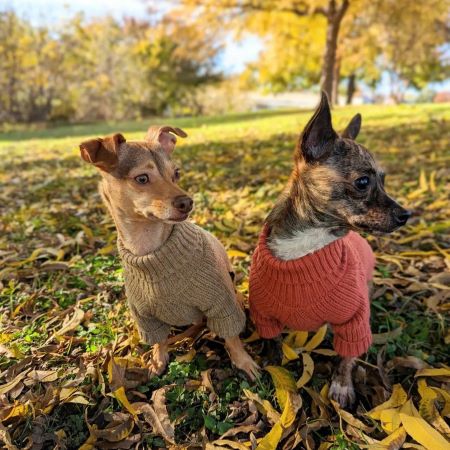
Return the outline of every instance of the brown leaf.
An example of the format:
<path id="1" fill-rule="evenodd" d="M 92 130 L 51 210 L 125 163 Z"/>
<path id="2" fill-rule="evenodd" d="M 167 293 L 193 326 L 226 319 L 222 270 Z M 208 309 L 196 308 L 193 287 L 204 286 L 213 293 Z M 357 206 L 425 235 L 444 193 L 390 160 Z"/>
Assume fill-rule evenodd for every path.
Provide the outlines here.
<path id="1" fill-rule="evenodd" d="M 144 420 L 152 426 L 154 433 L 163 437 L 168 442 L 174 444 L 175 434 L 174 428 L 169 419 L 165 403 L 165 393 L 168 388 L 166 387 L 155 391 L 152 396 L 153 406 L 143 402 L 136 402 L 132 404 L 133 408 L 137 411 L 137 414 L 141 414 L 144 416 Z"/>
<path id="2" fill-rule="evenodd" d="M 117 442 L 121 441 L 127 437 L 131 432 L 134 427 L 134 421 L 132 416 L 128 415 L 125 421 L 119 422 L 111 422 L 105 429 L 99 430 L 97 429 L 93 432 L 97 438 L 101 438 L 106 440 L 110 442 Z"/>

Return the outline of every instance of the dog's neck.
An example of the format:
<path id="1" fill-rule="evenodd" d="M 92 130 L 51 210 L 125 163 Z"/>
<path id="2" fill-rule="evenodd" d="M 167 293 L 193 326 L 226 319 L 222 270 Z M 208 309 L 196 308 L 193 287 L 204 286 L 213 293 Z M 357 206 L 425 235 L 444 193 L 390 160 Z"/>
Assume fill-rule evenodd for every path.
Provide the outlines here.
<path id="1" fill-rule="evenodd" d="M 268 246 L 274 256 L 282 260 L 291 260 L 300 258 L 308 254 L 310 254 L 324 247 L 340 237 L 332 234 L 330 230 L 325 228 L 308 228 L 306 229 L 294 231 L 293 235 L 275 235 L 271 234 L 270 238 L 268 242 Z"/>
<path id="2" fill-rule="evenodd" d="M 125 248 L 135 255 L 140 256 L 146 255 L 155 251 L 165 243 L 171 234 L 174 225 L 165 223 L 158 220 L 153 221 L 143 217 L 139 217 L 125 210 L 118 204 L 111 200 L 113 197 L 108 194 L 108 190 L 104 183 L 100 183 L 99 188 L 100 193 L 114 221 L 119 237 Z"/>
<path id="3" fill-rule="evenodd" d="M 313 206 L 318 203 L 314 197 L 310 198 L 307 188 L 302 192 L 292 190 L 292 183 L 277 202 L 267 219 L 267 223 L 270 229 L 267 244 L 273 255 L 282 260 L 290 260 L 297 259 L 321 249 L 327 245 L 345 235 L 347 231 L 337 225 L 336 220 L 322 211 L 319 211 Z"/>
<path id="4" fill-rule="evenodd" d="M 125 248 L 135 255 L 140 256 L 146 255 L 153 252 L 162 246 L 168 239 L 173 229 L 173 225 L 158 221 L 150 221 L 147 219 L 129 219 L 120 214 L 113 214 L 113 218 L 120 238 Z"/>

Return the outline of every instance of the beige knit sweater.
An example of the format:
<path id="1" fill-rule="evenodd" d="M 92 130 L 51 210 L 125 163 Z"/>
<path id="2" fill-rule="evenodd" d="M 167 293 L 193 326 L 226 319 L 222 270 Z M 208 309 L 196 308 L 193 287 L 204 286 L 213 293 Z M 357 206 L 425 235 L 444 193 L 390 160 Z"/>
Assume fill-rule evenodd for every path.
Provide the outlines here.
<path id="1" fill-rule="evenodd" d="M 208 328 L 222 338 L 236 336 L 243 330 L 245 323 L 245 314 L 236 299 L 234 288 L 229 272 L 230 268 L 228 257 L 224 249 L 214 236 L 192 223 L 184 222 L 174 226 L 171 234 L 163 246 L 148 255 L 136 256 L 126 249 L 119 238 L 118 243 L 119 253 L 123 264 L 126 294 L 132 315 L 136 321 L 141 338 L 148 344 L 152 344 L 164 341 L 170 332 L 170 325 L 178 326 L 191 324 L 202 320 L 206 315 Z"/>

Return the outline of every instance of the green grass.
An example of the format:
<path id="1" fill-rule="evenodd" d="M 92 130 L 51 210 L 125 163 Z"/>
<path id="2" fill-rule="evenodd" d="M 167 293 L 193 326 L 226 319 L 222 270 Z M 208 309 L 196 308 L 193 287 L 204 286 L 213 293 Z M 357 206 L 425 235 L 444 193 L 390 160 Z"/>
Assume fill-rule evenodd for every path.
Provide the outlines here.
<path id="1" fill-rule="evenodd" d="M 4 422 L 11 439 L 20 449 L 36 432 L 45 437 L 44 448 L 53 448 L 57 441 L 75 449 L 90 436 L 84 416 L 100 430 L 123 419 L 127 409 L 109 395 L 108 354 L 148 361 L 148 347 L 137 342 L 124 298 L 121 266 L 114 252 L 115 230 L 97 192 L 98 173 L 79 159 L 78 144 L 85 139 L 120 131 L 129 140 L 142 138 L 149 124 L 166 123 L 184 128 L 190 137 L 179 142 L 175 156 L 182 168 L 182 186 L 194 196 L 196 207 L 192 219 L 215 234 L 228 249 L 236 249 L 248 255 L 232 259 L 238 276 L 238 289 L 247 296 L 249 262 L 263 221 L 288 178 L 296 139 L 312 111 L 286 110 L 203 118 L 156 119 L 132 122 L 77 125 L 17 127 L 0 135 L 0 366 L 0 383 L 11 381 L 21 370 L 61 370 L 53 382 L 27 381 L 21 391 L 8 392 L 5 407 L 21 400 L 28 405 L 26 410 Z M 448 125 L 450 106 L 440 105 L 369 106 L 336 108 L 332 115 L 336 128 L 341 130 L 358 110 L 363 116 L 363 127 L 359 141 L 373 151 L 387 172 L 387 188 L 401 203 L 415 211 L 415 216 L 406 227 L 388 237 L 368 237 L 379 258 L 372 309 L 372 332 L 388 333 L 401 327 L 401 333 L 387 334 L 383 344 L 374 345 L 361 365 L 367 378 L 357 380 L 358 415 L 380 402 L 381 378 L 376 364 L 388 373 L 391 383 L 399 382 L 417 400 L 418 396 L 414 369 L 399 366 L 399 359 L 410 355 L 438 368 L 448 357 L 445 293 L 448 279 L 432 280 L 448 267 L 449 237 L 449 210 L 445 168 L 449 160 Z M 149 401 L 155 389 L 170 385 L 166 398 L 167 413 L 174 423 L 177 443 L 198 443 L 205 437 L 211 441 L 252 415 L 243 389 L 249 389 L 278 408 L 270 376 L 265 372 L 259 382 L 253 385 L 232 368 L 221 343 L 203 337 L 174 351 L 168 371 L 162 376 L 146 380 L 143 368 L 135 362 L 125 373 L 142 381 L 126 386 L 130 402 Z M 317 443 L 328 438 L 334 440 L 333 448 L 351 448 L 351 441 L 363 442 L 341 431 L 335 412 L 330 409 L 328 422 L 309 435 Z M 314 354 L 315 374 L 308 386 L 317 391 L 329 382 L 335 359 Z M 139 433 L 148 447 L 164 447 L 163 437 L 141 418 L 127 439 Z M 71 381 L 90 404 L 65 403 L 59 400 L 59 392 Z M 85 311 L 84 319 L 62 338 L 51 338 L 74 313 L 76 307 Z M 302 391 L 303 410 L 309 422 L 317 420 L 320 412 L 308 394 Z M 247 345 L 260 364 L 271 363 L 260 340 Z M 202 371 L 211 369 L 215 397 L 202 384 Z M 261 430 L 253 432 L 259 438 L 270 430 L 268 419 L 260 412 Z M 286 366 L 297 379 L 302 371 L 302 361 L 293 361 Z M 177 362 L 174 357 L 184 355 L 191 345 L 195 352 L 192 362 Z M 379 426 L 370 436 L 375 439 L 383 438 Z M 306 426 L 299 412 L 297 419 L 299 430 Z M 331 347 L 330 333 L 322 346 Z M 249 440 L 248 432 L 239 435 L 239 439 Z M 250 322 L 244 336 L 254 330 Z"/>

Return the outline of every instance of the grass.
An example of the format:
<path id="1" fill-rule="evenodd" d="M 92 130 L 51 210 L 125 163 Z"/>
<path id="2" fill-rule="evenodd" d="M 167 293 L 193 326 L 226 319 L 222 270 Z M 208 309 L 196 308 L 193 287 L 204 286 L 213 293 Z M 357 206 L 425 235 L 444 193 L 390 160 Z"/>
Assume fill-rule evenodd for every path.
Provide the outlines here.
<path id="1" fill-rule="evenodd" d="M 0 397 L 0 418 L 6 427 L 0 436 L 21 449 L 31 440 L 45 448 L 77 448 L 89 438 L 101 448 L 112 448 L 111 435 L 127 449 L 142 441 L 149 449 L 168 445 L 163 432 L 149 419 L 131 416 L 125 404 L 113 394 L 111 374 L 107 365 L 116 364 L 129 402 L 148 402 L 158 390 L 165 389 L 165 405 L 157 405 L 174 427 L 176 441 L 195 448 L 244 423 L 248 428 L 228 439 L 248 441 L 252 432 L 257 439 L 267 434 L 273 423 L 245 394 L 248 390 L 277 406 L 271 377 L 264 372 L 260 381 L 253 385 L 232 368 L 220 342 L 205 334 L 173 350 L 170 367 L 164 376 L 148 379 L 145 367 L 149 347 L 139 344 L 124 299 L 121 268 L 114 249 L 115 231 L 96 190 L 98 175 L 79 158 L 77 146 L 83 139 L 121 131 L 128 140 L 142 138 L 149 123 L 162 123 L 162 118 L 152 121 L 16 128 L 0 135 L 0 384 L 20 379 Z M 448 359 L 448 333 L 445 313 L 448 308 L 449 226 L 448 190 L 445 167 L 449 160 L 448 121 L 450 117 L 449 105 L 371 106 L 336 108 L 333 115 L 336 128 L 342 130 L 356 111 L 363 114 L 363 129 L 359 140 L 375 153 L 387 172 L 387 190 L 416 214 L 407 226 L 388 237 L 368 237 L 378 256 L 372 312 L 372 329 L 379 339 L 360 365 L 357 378 L 358 406 L 351 414 L 367 421 L 363 413 L 381 402 L 390 389 L 386 382 L 399 383 L 416 402 L 420 399 L 414 373 L 420 363 L 440 368 Z M 166 122 L 186 129 L 190 138 L 180 141 L 175 155 L 183 169 L 181 185 L 194 195 L 196 208 L 192 219 L 218 236 L 228 249 L 238 250 L 247 256 L 233 257 L 240 292 L 248 294 L 248 266 L 261 224 L 289 176 L 294 143 L 312 111 L 281 110 L 207 118 L 177 118 Z M 335 448 L 355 448 L 365 440 L 339 425 L 338 414 L 330 408 L 324 421 L 312 394 L 301 391 L 303 406 L 293 427 L 278 448 L 290 448 L 297 429 L 304 440 L 295 448 L 314 447 L 326 441 Z M 313 355 L 316 370 L 308 386 L 318 392 L 328 384 L 336 360 L 326 355 Z M 261 364 L 271 363 L 262 343 L 257 340 L 246 345 Z M 300 359 L 284 366 L 298 379 L 304 369 Z M 382 439 L 384 431 L 379 425 L 370 432 L 371 439 Z M 413 357 L 416 365 L 405 366 L 404 359 Z M 330 332 L 322 345 L 331 348 Z M 250 322 L 244 336 L 254 331 Z M 57 334 L 63 325 L 69 327 L 65 333 Z M 204 379 L 209 375 L 213 392 Z M 429 381 L 437 388 L 440 379 Z"/>

